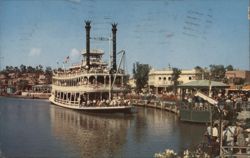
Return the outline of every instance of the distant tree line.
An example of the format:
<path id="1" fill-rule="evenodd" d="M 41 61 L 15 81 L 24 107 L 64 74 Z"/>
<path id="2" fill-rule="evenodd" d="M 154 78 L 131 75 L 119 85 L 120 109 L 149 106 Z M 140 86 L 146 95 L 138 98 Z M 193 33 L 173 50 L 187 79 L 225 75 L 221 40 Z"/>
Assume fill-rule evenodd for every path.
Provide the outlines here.
<path id="1" fill-rule="evenodd" d="M 50 73 L 52 72 L 52 68 L 49 66 L 44 69 L 42 65 L 34 66 L 36 67 L 28 66 L 22 64 L 18 67 L 19 66 L 12 67 L 14 66 L 6 66 L 5 69 L 4 68 L 1 72 L 0 70 L 1 73 L 39 73 L 43 74 L 46 73 Z"/>
<path id="2" fill-rule="evenodd" d="M 39 76 L 40 75 L 44 75 L 46 79 L 46 83 L 50 84 L 52 81 L 52 68 L 49 66 L 44 68 L 42 65 L 34 66 L 36 67 L 28 66 L 22 64 L 18 67 L 19 66 L 6 66 L 1 72 L 0 70 L 0 74 L 4 74 L 8 79 L 10 76 L 10 74 L 15 74 L 15 78 L 20 78 L 25 74 L 35 74 L 35 75 L 36 81 Z M 18 81 L 20 82 L 20 89 L 23 89 L 24 85 L 27 85 L 27 80 L 20 79 L 22 80 Z"/>

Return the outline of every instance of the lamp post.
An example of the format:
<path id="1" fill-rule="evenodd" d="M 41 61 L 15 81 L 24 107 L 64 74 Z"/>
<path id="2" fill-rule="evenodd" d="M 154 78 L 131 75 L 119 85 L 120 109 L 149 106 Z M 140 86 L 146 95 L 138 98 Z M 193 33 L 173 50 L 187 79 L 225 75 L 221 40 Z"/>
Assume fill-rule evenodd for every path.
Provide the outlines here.
<path id="1" fill-rule="evenodd" d="M 222 121 L 223 117 L 223 113 L 224 103 L 223 102 L 219 102 L 218 105 L 220 117 L 220 127 L 219 125 L 220 129 L 220 138 L 219 136 L 220 140 L 219 138 L 220 142 L 219 140 L 220 144 L 220 154 L 219 152 L 221 158 L 222 156 L 222 152 L 223 154 L 222 149 L 222 145 L 223 131 Z"/>

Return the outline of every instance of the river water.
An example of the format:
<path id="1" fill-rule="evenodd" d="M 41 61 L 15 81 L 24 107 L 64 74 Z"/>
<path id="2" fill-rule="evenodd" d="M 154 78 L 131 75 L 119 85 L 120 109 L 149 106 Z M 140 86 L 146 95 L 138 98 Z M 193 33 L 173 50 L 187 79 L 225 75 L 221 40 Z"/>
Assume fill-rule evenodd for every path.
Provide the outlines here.
<path id="1" fill-rule="evenodd" d="M 36 100 L 9 98 L 0 97 L 0 157 L 53 157 L 64 158 L 85 157 L 83 158 L 100 157 L 122 157 L 126 158 L 141 157 L 153 157 L 156 152 L 164 151 L 167 148 L 173 149 L 177 152 L 181 152 L 188 147 L 196 146 L 202 139 L 202 135 L 205 130 L 205 126 L 197 124 L 183 123 L 179 121 L 177 116 L 166 111 L 156 109 L 144 108 L 137 108 L 138 113 L 132 114 L 89 114 L 59 107 L 51 104 L 47 101 L 43 100 Z"/>

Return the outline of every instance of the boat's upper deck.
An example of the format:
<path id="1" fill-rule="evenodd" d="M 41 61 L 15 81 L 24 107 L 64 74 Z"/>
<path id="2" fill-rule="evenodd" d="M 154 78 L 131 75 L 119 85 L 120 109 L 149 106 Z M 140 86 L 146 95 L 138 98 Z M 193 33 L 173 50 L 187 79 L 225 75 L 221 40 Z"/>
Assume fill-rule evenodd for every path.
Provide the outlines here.
<path id="1" fill-rule="evenodd" d="M 90 68 L 90 70 L 80 69 L 81 68 L 77 69 L 71 69 L 67 70 L 57 71 L 53 73 L 53 78 L 56 79 L 71 79 L 80 77 L 85 76 L 109 76 L 110 74 L 110 73 L 109 69 L 105 68 L 104 69 L 100 68 Z M 128 76 L 126 75 L 124 70 L 121 69 L 117 71 L 116 75 L 119 76 Z"/>
<path id="2" fill-rule="evenodd" d="M 91 52 L 89 54 L 90 57 L 99 58 L 100 58 L 104 55 L 104 51 L 101 49 L 91 49 Z M 87 55 L 86 49 L 83 49 L 82 51 L 82 55 L 85 56 Z"/>

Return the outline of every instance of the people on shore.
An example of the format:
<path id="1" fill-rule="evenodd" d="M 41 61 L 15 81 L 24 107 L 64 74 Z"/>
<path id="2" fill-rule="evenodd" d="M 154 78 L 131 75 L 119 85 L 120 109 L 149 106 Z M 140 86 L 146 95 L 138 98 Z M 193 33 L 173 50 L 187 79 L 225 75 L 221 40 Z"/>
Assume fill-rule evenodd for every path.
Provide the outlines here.
<path id="1" fill-rule="evenodd" d="M 212 134 L 211 132 L 212 138 L 213 143 L 214 142 L 218 142 L 218 135 L 219 137 L 218 130 L 218 125 L 219 124 L 215 123 L 212 129 Z"/>
<path id="2" fill-rule="evenodd" d="M 223 132 L 223 136 L 222 140 L 224 140 L 224 144 L 223 145 L 229 146 L 233 146 L 234 144 L 235 138 L 234 140 L 235 132 L 235 126 L 230 126 L 226 125 Z"/>
<path id="3" fill-rule="evenodd" d="M 211 123 L 208 123 L 207 128 L 205 134 L 206 138 L 207 136 L 207 141 L 209 145 L 211 145 L 212 133 L 211 135 L 212 131 L 212 128 Z"/>
<path id="4" fill-rule="evenodd" d="M 245 145 L 245 140 L 243 132 L 243 129 L 239 123 L 236 125 L 235 133 L 236 141 L 236 145 L 240 147 L 246 146 Z M 243 149 L 239 148 L 239 153 L 242 153 L 242 150 Z"/>

